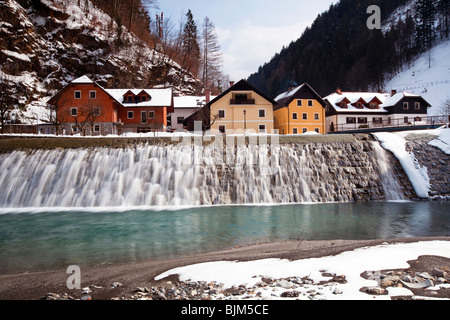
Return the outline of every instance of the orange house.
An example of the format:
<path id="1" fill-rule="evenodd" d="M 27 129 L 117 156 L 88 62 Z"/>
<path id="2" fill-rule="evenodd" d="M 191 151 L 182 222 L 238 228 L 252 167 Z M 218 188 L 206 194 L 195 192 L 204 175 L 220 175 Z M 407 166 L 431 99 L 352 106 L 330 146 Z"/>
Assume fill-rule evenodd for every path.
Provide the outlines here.
<path id="1" fill-rule="evenodd" d="M 73 81 L 47 102 L 54 111 L 54 122 L 59 133 L 68 134 L 80 133 L 84 135 L 96 135 L 119 134 L 126 132 L 139 132 L 164 131 L 167 126 L 167 115 L 174 112 L 172 89 L 105 89 L 87 77 L 84 76 Z"/>

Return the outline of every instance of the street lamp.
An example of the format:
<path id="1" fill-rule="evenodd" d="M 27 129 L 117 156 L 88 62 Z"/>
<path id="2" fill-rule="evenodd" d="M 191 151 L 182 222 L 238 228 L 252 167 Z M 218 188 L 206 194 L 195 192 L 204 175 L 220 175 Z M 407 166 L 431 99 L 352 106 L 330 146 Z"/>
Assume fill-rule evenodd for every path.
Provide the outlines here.
<path id="1" fill-rule="evenodd" d="M 244 130 L 246 130 L 246 117 L 247 111 L 245 110 L 243 111 L 244 117 Z"/>

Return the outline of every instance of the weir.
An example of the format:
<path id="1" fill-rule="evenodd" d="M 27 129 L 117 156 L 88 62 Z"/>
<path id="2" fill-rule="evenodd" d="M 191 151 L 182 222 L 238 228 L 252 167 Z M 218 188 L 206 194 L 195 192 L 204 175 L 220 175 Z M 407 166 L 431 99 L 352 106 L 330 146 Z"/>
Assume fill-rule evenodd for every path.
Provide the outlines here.
<path id="1" fill-rule="evenodd" d="M 354 139 L 350 141 L 327 143 L 244 144 L 223 146 L 219 144 L 201 145 L 181 144 L 156 144 L 141 143 L 121 148 L 99 147 L 90 148 L 34 150 L 18 150 L 0 154 L 0 207 L 7 208 L 48 207 L 116 207 L 268 204 L 399 200 L 416 197 L 409 184 L 398 182 L 404 173 L 392 164 L 396 162 L 393 156 L 380 147 L 378 143 L 367 139 Z"/>

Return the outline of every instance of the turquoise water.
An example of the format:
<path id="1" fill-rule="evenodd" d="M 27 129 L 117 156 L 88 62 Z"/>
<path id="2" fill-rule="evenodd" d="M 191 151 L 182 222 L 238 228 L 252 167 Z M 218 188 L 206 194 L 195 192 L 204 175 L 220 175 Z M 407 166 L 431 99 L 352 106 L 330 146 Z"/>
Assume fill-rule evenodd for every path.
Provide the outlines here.
<path id="1" fill-rule="evenodd" d="M 277 206 L 233 206 L 201 207 L 170 210 L 138 209 L 134 210 L 104 209 L 91 211 L 87 209 L 57 211 L 60 209 L 18 210 L 0 209 L 0 270 L 1 274 L 61 268 L 71 265 L 88 266 L 171 258 L 258 242 L 301 239 L 308 240 L 352 239 L 357 240 L 428 236 L 450 236 L 450 211 L 447 202 L 372 202 L 374 203 L 308 204 Z"/>

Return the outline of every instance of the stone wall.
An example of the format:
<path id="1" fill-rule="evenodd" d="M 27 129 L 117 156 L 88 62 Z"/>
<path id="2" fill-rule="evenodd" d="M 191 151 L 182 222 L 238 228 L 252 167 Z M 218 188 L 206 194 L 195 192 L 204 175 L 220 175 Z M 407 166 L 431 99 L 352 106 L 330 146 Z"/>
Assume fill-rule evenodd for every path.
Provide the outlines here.
<path id="1" fill-rule="evenodd" d="M 418 137 L 411 136 L 410 138 L 406 137 L 407 141 L 406 147 L 409 152 L 413 152 L 420 165 L 426 167 L 428 170 L 428 175 L 430 179 L 430 197 L 437 199 L 450 199 L 450 170 L 449 166 L 450 160 L 450 155 L 446 154 L 441 150 L 428 144 L 435 137 L 427 136 Z"/>

